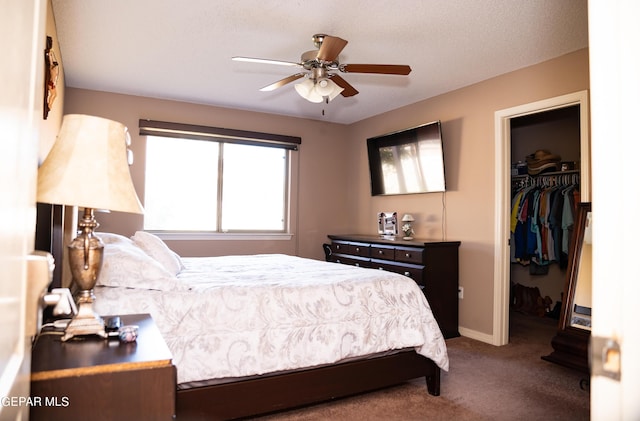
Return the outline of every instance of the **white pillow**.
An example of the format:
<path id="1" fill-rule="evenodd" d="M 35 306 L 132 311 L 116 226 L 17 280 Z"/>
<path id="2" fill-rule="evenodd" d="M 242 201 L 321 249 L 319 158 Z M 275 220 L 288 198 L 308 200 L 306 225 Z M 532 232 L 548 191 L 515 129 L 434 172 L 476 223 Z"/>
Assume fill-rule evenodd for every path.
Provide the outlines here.
<path id="1" fill-rule="evenodd" d="M 125 236 L 113 233 L 101 232 L 95 232 L 95 235 L 101 239 L 104 244 L 113 244 L 118 243 L 133 244 L 133 241 L 129 238 Z"/>
<path id="2" fill-rule="evenodd" d="M 159 263 L 134 244 L 125 242 L 105 243 L 103 265 L 97 281 L 97 286 L 122 287 L 168 291 L 180 291 L 189 290 L 188 286 L 180 281 Z"/>
<path id="3" fill-rule="evenodd" d="M 147 232 L 142 231 L 138 231 L 130 238 L 133 242 L 151 257 L 160 263 L 167 271 L 173 275 L 177 275 L 184 267 L 179 256 L 174 252 L 157 236 Z"/>

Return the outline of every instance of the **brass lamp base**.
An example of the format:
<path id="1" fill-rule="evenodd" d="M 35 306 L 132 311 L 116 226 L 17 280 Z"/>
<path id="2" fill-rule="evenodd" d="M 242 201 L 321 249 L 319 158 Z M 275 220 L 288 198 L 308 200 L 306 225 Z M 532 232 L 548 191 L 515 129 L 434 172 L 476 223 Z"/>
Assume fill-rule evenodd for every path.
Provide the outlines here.
<path id="1" fill-rule="evenodd" d="M 93 303 L 95 299 L 93 292 L 102 264 L 104 246 L 102 241 L 92 233 L 98 224 L 94 217 L 94 210 L 90 208 L 85 208 L 83 217 L 79 222 L 80 233 L 68 246 L 70 267 L 74 284 L 79 288 L 79 294 L 77 299 L 78 313 L 69 323 L 61 340 L 66 341 L 75 336 L 86 335 L 96 335 L 107 338 L 103 320 L 93 311 Z"/>
<path id="2" fill-rule="evenodd" d="M 94 312 L 92 306 L 94 298 L 92 291 L 82 291 L 81 295 L 78 299 L 78 313 L 70 322 L 67 326 L 63 335 L 61 341 L 67 341 L 75 336 L 96 335 L 106 339 L 108 336 L 106 332 L 103 319 Z"/>

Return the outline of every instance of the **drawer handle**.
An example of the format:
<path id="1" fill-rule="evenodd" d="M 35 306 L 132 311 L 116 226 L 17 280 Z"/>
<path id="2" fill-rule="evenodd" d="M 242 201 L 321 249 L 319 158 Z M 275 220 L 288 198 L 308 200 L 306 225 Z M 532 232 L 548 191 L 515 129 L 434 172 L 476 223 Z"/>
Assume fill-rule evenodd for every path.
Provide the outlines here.
<path id="1" fill-rule="evenodd" d="M 410 277 L 411 275 L 411 273 L 407 271 L 405 271 L 404 274 L 405 276 Z"/>
<path id="2" fill-rule="evenodd" d="M 384 270 L 384 268 L 382 267 L 378 267 L 379 270 Z"/>
<path id="3" fill-rule="evenodd" d="M 411 256 L 411 254 L 410 253 L 406 253 L 405 256 L 405 257 L 410 258 Z"/>
<path id="4" fill-rule="evenodd" d="M 356 252 L 360 252 L 360 248 L 358 247 L 356 247 Z"/>
<path id="5" fill-rule="evenodd" d="M 338 250 L 342 247 L 340 245 L 336 245 L 336 249 Z"/>
<path id="6" fill-rule="evenodd" d="M 384 251 L 380 250 L 377 252 L 381 255 L 384 253 L 382 252 Z"/>
<path id="7" fill-rule="evenodd" d="M 356 267 L 360 267 L 360 264 L 358 263 L 355 264 Z"/>
<path id="8" fill-rule="evenodd" d="M 338 263 L 341 263 L 341 260 L 340 259 L 336 259 L 337 264 Z"/>
<path id="9" fill-rule="evenodd" d="M 422 290 L 426 289 L 425 288 L 425 286 L 423 285 L 419 285 L 419 288 Z"/>

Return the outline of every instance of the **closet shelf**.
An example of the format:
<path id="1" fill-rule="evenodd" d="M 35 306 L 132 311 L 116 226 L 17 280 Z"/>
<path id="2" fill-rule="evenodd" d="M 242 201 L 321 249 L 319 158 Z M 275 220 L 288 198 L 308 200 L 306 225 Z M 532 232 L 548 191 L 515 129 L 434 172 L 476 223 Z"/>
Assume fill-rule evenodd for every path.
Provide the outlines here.
<path id="1" fill-rule="evenodd" d="M 529 178 L 538 178 L 548 176 L 566 175 L 573 174 L 579 174 L 581 170 L 567 170 L 563 171 L 558 171 L 550 172 L 534 175 L 527 174 L 515 175 L 511 176 L 512 179 L 517 180 Z"/>

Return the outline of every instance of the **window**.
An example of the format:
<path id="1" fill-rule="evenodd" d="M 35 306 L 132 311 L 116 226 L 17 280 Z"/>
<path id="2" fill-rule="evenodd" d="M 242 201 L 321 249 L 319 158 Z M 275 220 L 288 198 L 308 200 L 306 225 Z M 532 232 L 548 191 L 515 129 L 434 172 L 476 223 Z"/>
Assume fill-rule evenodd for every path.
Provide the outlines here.
<path id="1" fill-rule="evenodd" d="M 292 143 L 261 139 L 255 135 L 278 136 L 237 131 L 141 120 L 141 134 L 147 134 L 145 184 L 145 204 L 144 229 L 154 231 L 208 232 L 221 233 L 288 233 L 289 198 L 290 194 L 290 158 L 299 141 Z M 181 130 L 163 128 L 145 127 L 150 123 L 179 126 Z M 221 130 L 226 132 L 213 134 L 212 130 Z"/>

